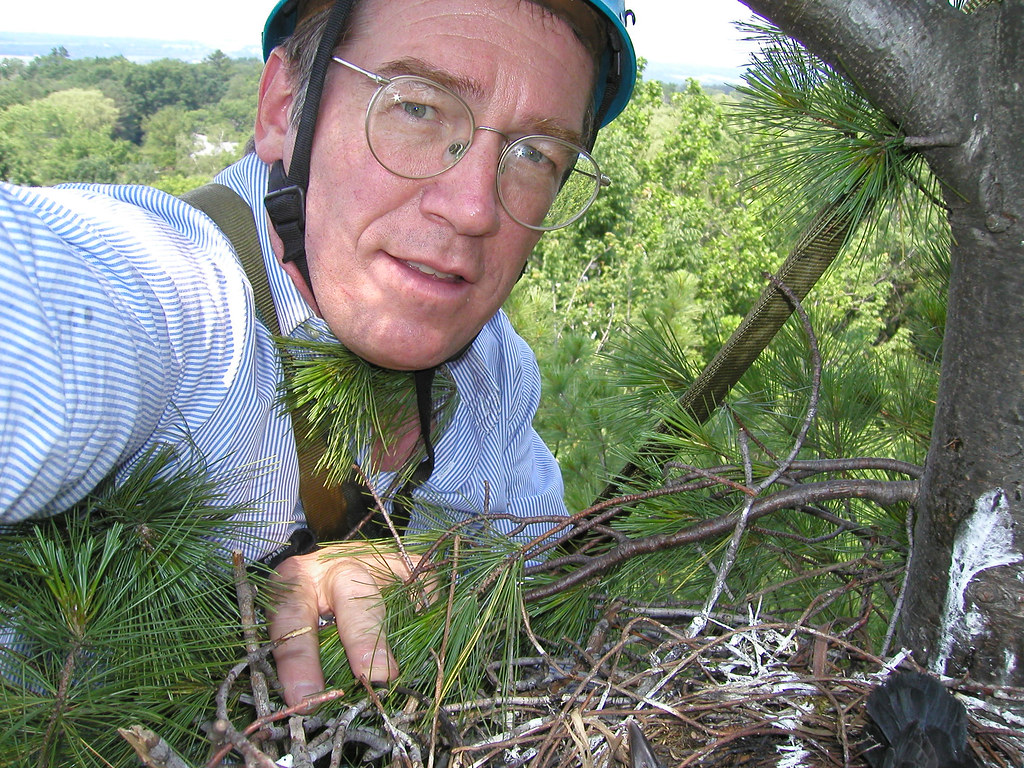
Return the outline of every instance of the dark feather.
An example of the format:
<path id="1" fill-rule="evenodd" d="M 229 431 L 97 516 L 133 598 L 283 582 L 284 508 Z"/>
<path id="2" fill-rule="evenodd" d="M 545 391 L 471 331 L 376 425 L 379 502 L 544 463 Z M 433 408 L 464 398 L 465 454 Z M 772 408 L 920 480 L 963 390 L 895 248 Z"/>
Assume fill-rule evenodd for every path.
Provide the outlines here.
<path id="1" fill-rule="evenodd" d="M 965 708 L 939 682 L 924 674 L 913 672 L 901 672 L 892 676 L 869 696 L 866 711 L 873 722 L 878 745 L 865 754 L 875 768 L 976 768 L 977 764 L 967 745 L 967 722 Z"/>
<path id="2" fill-rule="evenodd" d="M 664 768 L 663 764 L 656 757 L 650 744 L 635 721 L 630 719 L 628 728 L 629 732 L 629 768 Z"/>

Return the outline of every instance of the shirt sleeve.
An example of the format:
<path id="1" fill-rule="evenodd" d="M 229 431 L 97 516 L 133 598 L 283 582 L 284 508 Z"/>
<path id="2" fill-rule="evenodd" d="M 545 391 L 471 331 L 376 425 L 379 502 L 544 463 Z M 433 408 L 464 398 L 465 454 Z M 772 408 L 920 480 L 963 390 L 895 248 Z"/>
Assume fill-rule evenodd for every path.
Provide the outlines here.
<path id="1" fill-rule="evenodd" d="M 0 276 L 6 289 L 0 295 L 0 367 L 5 373 L 0 384 L 0 476 L 0 521 L 7 523 L 61 512 L 95 487 L 108 473 L 126 468 L 145 450 L 164 443 L 195 452 L 212 471 L 233 479 L 224 502 L 253 504 L 252 521 L 280 529 L 267 532 L 267 540 L 284 541 L 293 526 L 298 471 L 288 472 L 295 455 L 286 418 L 283 426 L 276 400 L 277 362 L 269 336 L 255 321 L 250 290 L 230 247 L 208 219 L 174 198 L 143 188 L 30 190 L 0 187 Z M 243 546 L 253 557 L 277 544 Z"/>
<path id="2" fill-rule="evenodd" d="M 0 230 L 0 279 L 7 288 L 0 299 L 0 332 L 5 340 L 0 348 L 0 365 L 5 372 L 0 399 L 4 435 L 0 448 L 4 480 L 0 492 L 0 520 L 12 522 L 41 514 L 55 514 L 81 498 L 124 458 L 141 447 L 145 435 L 157 426 L 160 401 L 167 402 L 169 392 L 147 391 L 141 369 L 158 359 L 153 341 L 136 322 L 126 322 L 127 310 L 107 279 L 41 222 L 36 214 L 9 194 L 4 194 Z"/>

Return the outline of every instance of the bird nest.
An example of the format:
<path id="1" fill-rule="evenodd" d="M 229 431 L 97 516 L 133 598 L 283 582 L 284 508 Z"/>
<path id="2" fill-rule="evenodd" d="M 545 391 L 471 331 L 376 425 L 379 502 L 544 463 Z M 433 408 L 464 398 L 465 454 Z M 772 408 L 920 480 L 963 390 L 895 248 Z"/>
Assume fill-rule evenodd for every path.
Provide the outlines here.
<path id="1" fill-rule="evenodd" d="M 384 693 L 367 687 L 364 696 L 326 714 L 303 716 L 294 709 L 279 709 L 242 726 L 222 717 L 210 722 L 211 756 L 206 765 L 308 768 L 361 764 L 415 768 L 485 768 L 490 766 L 544 768 L 683 768 L 687 766 L 739 766 L 783 768 L 868 765 L 864 753 L 872 744 L 864 704 L 869 694 L 897 668 L 914 668 L 905 652 L 884 660 L 860 649 L 843 638 L 793 623 L 752 623 L 690 638 L 681 628 L 619 608 L 606 614 L 596 625 L 586 645 L 556 658 L 540 650 L 536 656 L 514 660 L 516 689 L 496 692 L 493 696 L 435 707 L 431 696 L 407 689 Z M 980 765 L 1024 766 L 1024 689 L 991 689 L 964 682 L 947 685 L 966 706 L 968 718 L 968 749 Z M 137 728 L 122 731 L 147 766 L 189 768 L 157 734 Z M 631 720 L 647 735 L 657 763 L 639 763 L 629 756 L 627 730 Z M 244 681 L 240 664 L 222 685 L 223 698 Z M 327 691 L 321 703 L 340 696 Z"/>
<path id="2" fill-rule="evenodd" d="M 776 768 L 867 765 L 863 754 L 874 742 L 866 732 L 865 698 L 898 667 L 912 667 L 904 653 L 886 660 L 869 655 L 839 637 L 797 625 L 759 624 L 721 630 L 715 635 L 690 639 L 679 629 L 651 619 L 624 616 L 601 622 L 587 646 L 571 658 L 522 660 L 524 667 L 533 666 L 538 685 L 514 702 L 517 724 L 502 734 L 503 739 L 466 740 L 458 753 L 461 766 L 494 764 L 556 767 L 611 768 L 617 762 L 630 763 L 623 743 L 626 722 L 632 717 L 640 724 L 662 766 L 770 766 Z M 991 690 L 965 684 L 954 687 L 969 713 L 970 748 L 984 766 L 1024 766 L 1023 690 Z"/>

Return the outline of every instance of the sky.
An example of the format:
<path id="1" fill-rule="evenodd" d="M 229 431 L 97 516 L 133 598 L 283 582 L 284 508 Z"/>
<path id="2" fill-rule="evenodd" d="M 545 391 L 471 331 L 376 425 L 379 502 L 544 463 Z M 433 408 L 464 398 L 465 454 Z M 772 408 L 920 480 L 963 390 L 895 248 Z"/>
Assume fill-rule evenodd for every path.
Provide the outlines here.
<path id="1" fill-rule="evenodd" d="M 753 17 L 751 12 L 737 0 L 626 0 L 625 5 L 635 13 L 636 24 L 628 28 L 638 54 L 652 62 L 686 65 L 690 69 L 697 66 L 719 69 L 730 68 L 740 69 L 747 64 L 752 45 L 743 41 L 744 35 L 733 26 L 735 21 L 750 21 Z"/>
<path id="2" fill-rule="evenodd" d="M 275 0 L 176 0 L 170 3 L 141 3 L 137 0 L 49 0 L 39 3 L 10 0 L 0 17 L 0 32 L 38 32 L 94 36 L 143 38 L 197 42 L 229 52 L 259 44 L 263 23 Z M 638 53 L 652 62 L 714 68 L 740 68 L 746 63 L 748 48 L 740 42 L 741 36 L 730 22 L 750 19 L 749 11 L 736 0 L 626 0 L 626 7 L 634 12 L 637 24 L 629 29 Z"/>

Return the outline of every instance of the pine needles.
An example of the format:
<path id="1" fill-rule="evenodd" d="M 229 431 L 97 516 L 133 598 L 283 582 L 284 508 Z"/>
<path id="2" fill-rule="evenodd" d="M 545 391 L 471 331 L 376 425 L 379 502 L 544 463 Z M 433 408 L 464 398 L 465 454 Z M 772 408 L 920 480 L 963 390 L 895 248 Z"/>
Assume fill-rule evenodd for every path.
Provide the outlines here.
<path id="1" fill-rule="evenodd" d="M 770 197 L 778 219 L 805 228 L 812 213 L 825 205 L 838 205 L 837 214 L 854 222 L 853 230 L 870 220 L 872 214 L 892 203 L 923 200 L 921 195 L 904 196 L 908 188 L 925 193 L 924 199 L 937 203 L 933 181 L 920 154 L 904 147 L 904 137 L 899 127 L 868 102 L 854 84 L 774 27 L 748 26 L 763 46 L 744 75 L 744 84 L 736 90 L 745 97 L 734 107 L 737 117 L 760 137 L 761 146 L 753 157 L 761 163 L 761 170 L 746 180 L 749 187 Z"/>
<path id="2" fill-rule="evenodd" d="M 314 442 L 325 438 L 326 448 L 316 468 L 326 473 L 329 482 L 339 483 L 352 477 L 354 464 L 368 462 L 367 469 L 370 474 L 374 473 L 372 452 L 364 457 L 362 450 L 377 443 L 386 450 L 416 422 L 416 395 L 414 379 L 411 373 L 380 368 L 365 361 L 336 341 L 318 342 L 287 338 L 279 340 L 285 372 L 284 402 L 288 409 L 300 415 L 305 440 Z M 437 371 L 433 389 L 435 442 L 440 438 L 458 402 L 455 385 L 445 367 Z M 417 461 L 409 461 L 406 469 L 416 466 Z"/>
<path id="3" fill-rule="evenodd" d="M 219 496 L 205 469 L 176 465 L 170 449 L 146 455 L 119 487 L 110 482 L 61 517 L 5 527 L 0 534 L 0 635 L 5 639 L 0 651 L 0 753 L 20 766 L 130 765 L 132 754 L 116 729 L 132 722 L 148 723 L 194 743 L 197 737 L 189 726 L 209 709 L 217 679 L 239 652 L 238 617 L 228 560 L 217 542 L 235 526 L 229 518 L 243 510 L 218 506 Z"/>
<path id="4" fill-rule="evenodd" d="M 407 537 L 408 545 L 424 554 L 424 569 L 415 583 L 395 587 L 385 597 L 388 608 L 387 634 L 402 664 L 401 685 L 435 693 L 435 705 L 474 698 L 489 688 L 507 692 L 512 684 L 509 660 L 515 657 L 521 642 L 524 615 L 523 591 L 526 548 L 490 526 L 485 516 L 456 523 L 437 512 L 433 529 Z M 423 584 L 429 584 L 429 592 L 424 595 Z"/>

